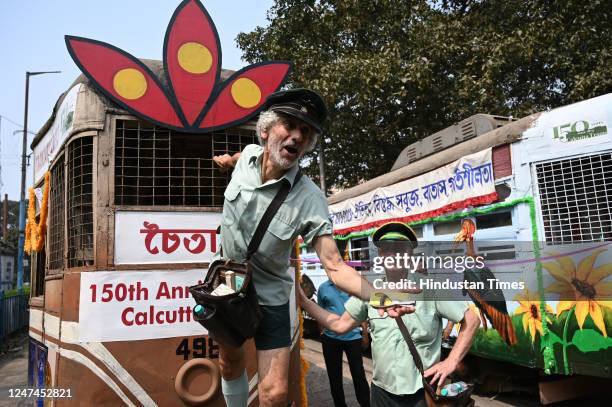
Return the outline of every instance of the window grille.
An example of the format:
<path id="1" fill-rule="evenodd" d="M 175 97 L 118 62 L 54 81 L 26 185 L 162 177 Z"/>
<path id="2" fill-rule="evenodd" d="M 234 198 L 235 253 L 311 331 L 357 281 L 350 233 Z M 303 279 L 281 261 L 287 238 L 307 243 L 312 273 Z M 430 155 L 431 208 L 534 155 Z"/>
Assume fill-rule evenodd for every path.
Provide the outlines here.
<path id="1" fill-rule="evenodd" d="M 61 270 L 64 266 L 64 218 L 65 214 L 64 175 L 64 161 L 62 157 L 51 170 L 50 191 L 49 230 L 49 270 Z"/>
<path id="2" fill-rule="evenodd" d="M 227 153 L 231 155 L 242 150 L 246 145 L 256 143 L 257 139 L 254 131 L 234 128 L 207 134 L 185 134 L 157 127 L 145 122 L 117 120 L 116 125 L 115 154 L 115 203 L 119 205 L 172 206 L 223 206 L 223 192 L 229 181 L 230 173 L 222 172 L 212 160 L 213 156 Z"/>
<path id="3" fill-rule="evenodd" d="M 68 147 L 68 252 L 68 267 L 77 267 L 93 265 L 93 207 L 92 203 L 93 193 L 93 177 L 92 173 L 93 165 L 93 137 L 81 137 L 70 143 Z"/>
<path id="4" fill-rule="evenodd" d="M 608 240 L 612 239 L 612 153 L 604 153 L 544 163 L 536 164 L 536 173 L 540 197 L 546 243 L 561 244 L 567 244 L 577 242 L 588 242 Z"/>

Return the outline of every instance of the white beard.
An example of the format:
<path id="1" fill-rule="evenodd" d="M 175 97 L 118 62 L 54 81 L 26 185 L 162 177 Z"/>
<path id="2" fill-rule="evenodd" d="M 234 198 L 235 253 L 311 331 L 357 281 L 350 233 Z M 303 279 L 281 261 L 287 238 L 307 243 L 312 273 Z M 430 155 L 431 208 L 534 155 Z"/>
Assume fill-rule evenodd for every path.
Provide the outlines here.
<path id="1" fill-rule="evenodd" d="M 299 160 L 299 156 L 296 160 L 291 160 L 287 158 L 282 157 L 281 152 L 283 146 L 279 139 L 275 139 L 275 141 L 268 141 L 268 149 L 271 161 L 284 170 L 287 170 L 291 168 L 296 165 Z"/>

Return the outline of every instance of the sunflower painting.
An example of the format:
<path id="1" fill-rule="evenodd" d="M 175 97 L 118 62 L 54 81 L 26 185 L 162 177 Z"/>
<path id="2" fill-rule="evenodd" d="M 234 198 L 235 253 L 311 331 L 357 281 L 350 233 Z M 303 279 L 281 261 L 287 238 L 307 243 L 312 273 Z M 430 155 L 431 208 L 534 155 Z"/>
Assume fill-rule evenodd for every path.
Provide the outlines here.
<path id="1" fill-rule="evenodd" d="M 606 278 L 612 274 L 612 264 L 605 264 L 595 267 L 596 260 L 599 255 L 608 249 L 600 247 L 580 261 L 577 267 L 569 256 L 561 256 L 550 262 L 541 264 L 556 281 L 546 288 L 546 292 L 559 294 L 560 300 L 557 306 L 557 318 L 565 311 L 574 310 L 578 325 L 581 330 L 588 314 L 591 318 L 594 324 L 605 338 L 607 336 L 602 307 L 612 308 L 612 282 L 604 282 Z"/>
<path id="2" fill-rule="evenodd" d="M 530 334 L 533 343 L 535 341 L 536 333 L 538 331 L 541 337 L 543 334 L 542 319 L 540 307 L 540 301 L 537 294 L 526 289 L 525 294 L 517 294 L 514 299 L 514 300 L 519 302 L 519 306 L 514 313 L 516 315 L 522 315 L 522 323 L 524 332 Z M 552 308 L 546 303 L 546 312 L 552 314 L 553 312 Z"/>
<path id="3" fill-rule="evenodd" d="M 546 288 L 546 292 L 560 295 L 556 311 L 556 320 L 563 325 L 559 336 L 553 332 L 549 332 L 551 343 L 559 343 L 562 347 L 564 374 L 571 374 L 570 361 L 568 351 L 570 347 L 575 347 L 579 352 L 586 353 L 609 349 L 612 345 L 612 341 L 607 335 L 605 313 L 612 309 L 612 282 L 605 281 L 612 273 L 612 264 L 598 260 L 599 255 L 607 251 L 608 247 L 597 247 L 575 264 L 571 256 L 557 253 L 550 253 L 555 257 L 553 261 L 542 263 L 542 267 L 556 280 Z M 569 328 L 574 316 L 578 329 L 571 333 Z M 584 325 L 588 315 L 595 329 L 588 328 Z"/>

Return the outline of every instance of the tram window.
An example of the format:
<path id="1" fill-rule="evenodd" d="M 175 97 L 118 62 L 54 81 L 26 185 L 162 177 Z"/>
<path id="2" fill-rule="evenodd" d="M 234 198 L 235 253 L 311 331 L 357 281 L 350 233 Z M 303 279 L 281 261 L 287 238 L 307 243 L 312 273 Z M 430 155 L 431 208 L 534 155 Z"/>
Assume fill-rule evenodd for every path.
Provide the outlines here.
<path id="1" fill-rule="evenodd" d="M 512 219 L 511 212 L 508 211 L 504 212 L 500 212 L 491 214 L 476 216 L 476 223 L 477 229 L 487 229 L 508 226 L 512 226 Z"/>
<path id="2" fill-rule="evenodd" d="M 254 131 L 236 128 L 205 134 L 185 134 L 153 126 L 145 122 L 116 120 L 115 147 L 115 203 L 119 205 L 162 206 L 223 206 L 223 195 L 231 174 L 221 171 L 214 163 L 211 157 L 227 153 L 232 154 L 241 151 L 246 145 L 256 143 L 257 139 Z"/>
<path id="3" fill-rule="evenodd" d="M 434 223 L 433 230 L 434 228 L 434 235 L 442 235 L 455 234 L 459 232 L 461 227 L 461 220 L 451 221 L 446 222 Z"/>
<path id="4" fill-rule="evenodd" d="M 350 260 L 357 261 L 362 261 L 361 265 L 355 267 L 355 269 L 359 271 L 368 270 L 370 257 L 369 252 L 369 242 L 367 237 L 350 240 L 350 245 L 349 254 Z"/>
<path id="5" fill-rule="evenodd" d="M 93 195 L 93 137 L 82 137 L 74 140 L 68 146 L 68 220 L 68 267 L 77 267 L 93 265 L 93 207 L 92 203 Z"/>
<path id="6" fill-rule="evenodd" d="M 64 218 L 65 206 L 64 185 L 65 181 L 64 174 L 64 161 L 62 157 L 51 169 L 49 220 L 49 249 L 49 270 L 61 270 L 64 266 Z"/>
<path id="7" fill-rule="evenodd" d="M 37 252 L 33 252 L 30 258 L 30 264 L 31 270 L 35 271 L 34 277 L 34 281 L 31 281 L 31 297 L 40 296 L 44 294 L 44 283 L 45 271 L 46 253 L 44 245 L 43 247 L 44 248 Z M 30 275 L 34 275 L 31 272 Z"/>
<path id="8" fill-rule="evenodd" d="M 423 226 L 410 226 L 411 228 L 414 232 L 417 238 L 423 238 Z"/>

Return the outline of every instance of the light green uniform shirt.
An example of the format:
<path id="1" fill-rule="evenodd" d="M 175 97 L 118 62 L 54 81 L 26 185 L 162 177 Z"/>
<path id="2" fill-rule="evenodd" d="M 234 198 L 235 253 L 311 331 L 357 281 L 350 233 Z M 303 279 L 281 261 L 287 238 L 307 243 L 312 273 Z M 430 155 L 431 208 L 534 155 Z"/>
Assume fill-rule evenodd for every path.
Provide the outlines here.
<path id="1" fill-rule="evenodd" d="M 293 186 L 298 169 L 297 164 L 282 176 L 292 184 L 292 189 L 271 222 L 256 253 L 251 260 L 254 272 L 254 282 L 260 305 L 282 305 L 288 302 L 293 283 L 293 276 L 288 272 L 289 260 L 297 238 L 300 234 L 306 244 L 311 245 L 315 237 L 332 234 L 332 230 L 326 198 L 317 186 L 305 175 Z M 243 151 L 232 174 L 232 178 L 224 194 L 225 199 L 221 224 L 221 245 L 224 257 L 241 262 L 245 260 L 249 243 L 261 218 L 284 181 L 272 179 L 262 185 L 261 172 L 263 148 L 257 145 L 248 145 Z"/>
<path id="2" fill-rule="evenodd" d="M 346 311 L 358 322 L 369 321 L 370 330 L 372 339 L 373 383 L 391 393 L 397 395 L 413 394 L 422 388 L 422 377 L 415 364 L 406 343 L 403 338 L 395 320 L 389 317 L 381 319 L 377 310 L 369 306 L 367 302 L 352 296 L 345 305 Z M 419 301 L 420 295 L 416 295 L 416 309 L 414 313 L 402 316 L 404 322 L 411 335 L 426 370 L 440 360 L 442 333 L 443 329 L 442 318 L 457 322 L 461 321 L 468 307 L 467 303 L 460 301 Z"/>

